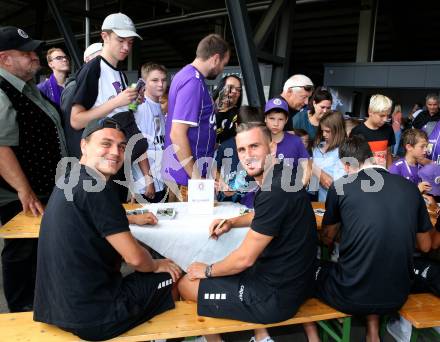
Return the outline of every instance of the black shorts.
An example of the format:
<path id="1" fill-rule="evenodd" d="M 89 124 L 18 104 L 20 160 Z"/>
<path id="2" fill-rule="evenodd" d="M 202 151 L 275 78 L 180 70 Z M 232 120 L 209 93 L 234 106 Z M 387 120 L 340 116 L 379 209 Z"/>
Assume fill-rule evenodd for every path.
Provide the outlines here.
<path id="1" fill-rule="evenodd" d="M 423 257 L 414 258 L 414 277 L 411 290 L 412 293 L 424 293 L 428 292 L 440 296 L 440 262 Z"/>
<path id="2" fill-rule="evenodd" d="M 347 314 L 364 316 L 367 315 L 385 315 L 394 313 L 402 306 L 400 305 L 388 308 L 379 306 L 372 304 L 371 306 L 367 305 L 362 305 L 353 303 L 349 303 L 340 299 L 333 293 L 331 293 L 325 285 L 328 283 L 328 279 L 330 275 L 334 270 L 336 263 L 327 261 L 317 260 L 315 272 L 315 296 L 330 306 L 338 310 Z"/>
<path id="3" fill-rule="evenodd" d="M 172 285 L 173 287 L 172 279 L 169 273 L 147 273 L 135 272 L 125 277 L 124 276 L 119 295 L 115 300 L 119 303 L 115 306 L 118 308 L 114 316 L 119 318 L 117 321 L 90 327 L 70 329 L 60 327 L 74 334 L 85 340 L 96 341 L 106 340 L 117 336 L 163 312 L 174 308 L 174 302 L 171 293 Z"/>
<path id="4" fill-rule="evenodd" d="M 248 322 L 265 324 L 279 322 L 293 317 L 302 303 L 306 298 L 299 299 L 294 296 L 285 296 L 283 292 L 271 287 L 252 277 L 248 277 L 244 273 L 232 276 L 201 279 L 198 292 L 198 314 L 202 316 L 233 319 Z"/>

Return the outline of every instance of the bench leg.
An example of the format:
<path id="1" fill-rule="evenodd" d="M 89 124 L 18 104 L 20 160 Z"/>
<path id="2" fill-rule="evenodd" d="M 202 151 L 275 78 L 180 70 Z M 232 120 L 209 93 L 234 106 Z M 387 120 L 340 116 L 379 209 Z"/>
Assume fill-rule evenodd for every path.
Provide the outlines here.
<path id="1" fill-rule="evenodd" d="M 350 342 L 351 324 L 351 317 L 343 318 L 342 329 L 338 326 L 338 329 L 335 329 L 335 327 L 332 327 L 332 321 L 317 321 L 318 325 L 323 329 L 323 342 L 328 341 L 329 336 L 338 342 Z M 338 335 L 341 334 L 343 335 Z"/>
<path id="2" fill-rule="evenodd" d="M 410 342 L 416 342 L 418 338 L 419 330 L 414 327 L 412 327 L 411 334 Z"/>

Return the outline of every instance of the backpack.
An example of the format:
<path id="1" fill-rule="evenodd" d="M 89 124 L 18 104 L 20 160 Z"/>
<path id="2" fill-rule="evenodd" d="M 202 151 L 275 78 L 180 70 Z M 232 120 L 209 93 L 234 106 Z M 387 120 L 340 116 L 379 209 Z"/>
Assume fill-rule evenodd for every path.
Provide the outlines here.
<path id="1" fill-rule="evenodd" d="M 77 85 L 76 78 L 80 68 L 75 74 L 70 76 L 67 80 L 64 88 L 61 94 L 60 103 L 61 115 L 64 133 L 65 133 L 66 141 L 68 152 L 68 156 L 80 158 L 81 154 L 80 145 L 82 130 L 75 130 L 71 125 L 70 121 L 71 115 L 71 111 L 73 104 L 73 99 L 76 91 Z"/>

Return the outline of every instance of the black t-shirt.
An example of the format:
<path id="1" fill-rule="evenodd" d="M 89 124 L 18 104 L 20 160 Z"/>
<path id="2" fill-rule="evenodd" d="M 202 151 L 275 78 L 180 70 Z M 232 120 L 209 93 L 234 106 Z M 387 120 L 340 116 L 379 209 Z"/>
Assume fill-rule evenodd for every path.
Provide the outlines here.
<path id="1" fill-rule="evenodd" d="M 279 164 L 274 167 L 273 177 L 266 179 L 262 187 L 263 190 L 258 190 L 255 199 L 255 215 L 251 225 L 251 229 L 261 234 L 274 237 L 258 258 L 249 272 L 251 279 L 257 279 L 271 287 L 277 288 L 279 292 L 287 296 L 293 296 L 301 300 L 305 299 L 313 279 L 313 270 L 316 254 L 317 236 L 315 216 L 306 192 L 303 188 L 298 191 L 285 191 L 281 182 L 290 184 L 290 174 L 292 170 L 285 166 L 287 175 L 282 177 L 283 165 Z M 265 192 L 267 181 L 272 181 L 270 190 Z"/>
<path id="2" fill-rule="evenodd" d="M 216 112 L 216 122 L 217 130 L 216 128 L 217 139 L 217 143 L 220 144 L 236 135 L 236 126 L 238 111 L 238 107 L 234 107 L 226 112 Z"/>
<path id="3" fill-rule="evenodd" d="M 128 220 L 116 194 L 107 181 L 103 190 L 86 191 L 82 188 L 92 184 L 96 187 L 98 176 L 91 170 L 81 166 L 80 171 L 71 171 L 70 182 L 79 176 L 78 185 L 73 188 L 73 201 L 68 201 L 62 189 L 55 187 L 47 205 L 41 224 L 38 247 L 37 271 L 34 308 L 34 319 L 66 328 L 85 328 L 117 321 L 118 317 L 112 317 L 117 310 L 112 307 L 116 305 L 115 299 L 119 292 L 122 279 L 120 271 L 121 256 L 106 239 L 108 235 L 129 231 Z"/>
<path id="4" fill-rule="evenodd" d="M 423 110 L 425 111 L 420 112 L 414 120 L 412 124 L 414 128 L 420 129 L 429 122 L 436 122 L 440 120 L 440 111 L 435 114 L 436 115 L 431 116 L 427 110 Z"/>
<path id="5" fill-rule="evenodd" d="M 432 227 L 425 203 L 416 185 L 400 176 L 388 173 L 385 169 L 377 167 L 361 170 L 353 182 L 345 184 L 347 175 L 336 181 L 329 189 L 326 201 L 326 210 L 323 220 L 323 225 L 341 223 L 340 233 L 339 260 L 337 266 L 333 268 L 324 284 L 320 284 L 332 300 L 330 304 L 341 310 L 348 312 L 357 308 L 375 307 L 385 309 L 399 308 L 405 301 L 410 291 L 410 281 L 413 275 L 413 254 L 416 243 L 416 233 L 429 231 Z"/>
<path id="6" fill-rule="evenodd" d="M 356 135 L 360 135 L 364 137 L 367 141 L 369 145 L 377 164 L 382 166 L 386 166 L 387 155 L 389 147 L 395 144 L 395 139 L 394 132 L 392 128 L 389 124 L 385 124 L 379 128 L 374 130 L 369 128 L 363 123 L 351 129 L 351 136 Z"/>

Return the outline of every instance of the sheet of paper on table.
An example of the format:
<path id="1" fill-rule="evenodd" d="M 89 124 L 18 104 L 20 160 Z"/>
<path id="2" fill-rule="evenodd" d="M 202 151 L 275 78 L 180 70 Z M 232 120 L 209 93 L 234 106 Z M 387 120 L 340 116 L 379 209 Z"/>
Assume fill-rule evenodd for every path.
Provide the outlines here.
<path id="1" fill-rule="evenodd" d="M 210 179 L 201 179 L 197 180 L 188 180 L 188 213 L 195 215 L 212 215 L 214 210 L 214 180 Z"/>

